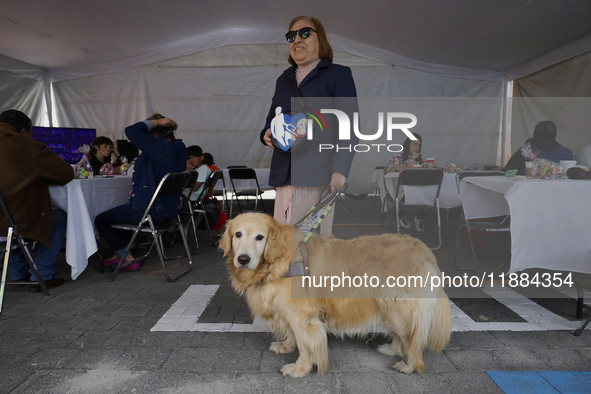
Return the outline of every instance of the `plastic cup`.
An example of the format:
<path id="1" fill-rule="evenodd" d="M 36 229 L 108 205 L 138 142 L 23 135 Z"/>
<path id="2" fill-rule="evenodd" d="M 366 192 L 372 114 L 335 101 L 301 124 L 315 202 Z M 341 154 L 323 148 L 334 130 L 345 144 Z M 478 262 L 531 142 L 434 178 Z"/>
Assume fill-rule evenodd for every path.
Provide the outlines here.
<path id="1" fill-rule="evenodd" d="M 433 158 L 428 158 L 426 159 L 427 167 L 428 168 L 434 168 L 435 166 L 435 159 Z"/>
<path id="2" fill-rule="evenodd" d="M 525 168 L 526 176 L 528 177 L 532 177 L 532 168 L 533 164 L 530 160 L 530 162 L 525 162 Z"/>
<path id="3" fill-rule="evenodd" d="M 574 160 L 562 160 L 559 163 L 560 165 L 564 170 L 565 173 L 569 168 L 575 167 L 577 162 Z"/>

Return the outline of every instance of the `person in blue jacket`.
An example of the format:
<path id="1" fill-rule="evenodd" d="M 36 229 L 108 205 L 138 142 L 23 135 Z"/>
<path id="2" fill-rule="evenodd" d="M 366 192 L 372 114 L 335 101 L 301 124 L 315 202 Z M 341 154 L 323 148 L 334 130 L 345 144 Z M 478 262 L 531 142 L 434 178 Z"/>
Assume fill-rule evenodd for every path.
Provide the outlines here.
<path id="1" fill-rule="evenodd" d="M 127 127 L 125 131 L 127 138 L 142 151 L 134 166 L 132 189 L 128 203 L 114 208 L 98 215 L 95 220 L 95 225 L 99 233 L 116 253 L 103 264 L 108 265 L 117 264 L 124 253 L 131 236 L 129 231 L 113 229 L 111 225 L 116 223 L 133 224 L 138 224 L 151 200 L 158 185 L 166 173 L 182 172 L 186 170 L 187 154 L 186 147 L 182 140 L 175 138 L 174 133 L 178 126 L 176 122 L 155 112 L 151 117 L 146 120 Z M 177 215 L 180 201 L 178 194 L 158 197 L 153 203 L 150 213 L 155 225 L 166 222 Z M 120 271 L 133 271 L 139 269 L 139 262 L 134 262 Z M 125 263 L 133 262 L 134 257 L 129 253 L 125 258 Z"/>
<path id="2" fill-rule="evenodd" d="M 556 141 L 557 132 L 557 128 L 554 122 L 550 121 L 540 121 L 535 127 L 533 137 L 527 140 L 525 144 L 530 143 L 533 152 L 537 153 L 536 158 L 549 160 L 558 163 L 562 160 L 573 160 L 573 152 L 569 149 L 564 147 Z M 518 175 L 525 175 L 525 161 L 530 161 L 529 159 L 525 159 L 521 153 L 521 148 L 513 154 L 504 169 L 504 171 L 516 169 Z"/>
<path id="3" fill-rule="evenodd" d="M 353 122 L 353 112 L 357 110 L 356 89 L 350 68 L 332 63 L 333 51 L 326 37 L 325 29 L 319 20 L 313 17 L 299 16 L 291 21 L 286 36 L 289 46 L 289 63 L 292 65 L 279 76 L 265 126 L 260 135 L 261 143 L 273 148 L 271 130 L 270 128 L 279 106 L 284 114 L 291 113 L 291 97 L 303 97 L 304 107 L 314 107 L 314 98 L 331 98 L 330 107 L 343 110 Z M 270 170 L 269 185 L 276 188 L 275 210 L 274 216 L 279 222 L 288 223 L 301 219 L 304 215 L 318 199 L 323 188 L 328 185 L 334 190 L 341 190 L 349 173 L 355 152 L 347 147 L 357 145 L 358 139 L 352 132 L 350 141 L 338 141 L 338 126 L 335 115 L 325 115 L 327 130 L 315 130 L 313 143 L 292 152 L 274 149 Z M 321 234 L 331 235 L 333 213 L 322 222 Z M 320 144 L 345 146 L 345 149 L 330 149 L 319 152 Z M 319 112 L 320 108 L 312 108 Z M 322 105 L 326 105 L 325 99 Z"/>

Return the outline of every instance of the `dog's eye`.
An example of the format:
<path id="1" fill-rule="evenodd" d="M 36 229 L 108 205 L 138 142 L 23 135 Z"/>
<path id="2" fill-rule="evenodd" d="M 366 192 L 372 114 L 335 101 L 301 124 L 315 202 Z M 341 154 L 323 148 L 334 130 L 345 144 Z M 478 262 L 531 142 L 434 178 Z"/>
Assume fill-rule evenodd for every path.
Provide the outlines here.
<path id="1" fill-rule="evenodd" d="M 237 238 L 241 238 L 242 234 L 241 232 L 236 232 L 235 237 Z"/>
<path id="2" fill-rule="evenodd" d="M 264 238 L 264 236 L 262 235 L 257 235 L 255 239 L 258 241 L 262 241 Z"/>

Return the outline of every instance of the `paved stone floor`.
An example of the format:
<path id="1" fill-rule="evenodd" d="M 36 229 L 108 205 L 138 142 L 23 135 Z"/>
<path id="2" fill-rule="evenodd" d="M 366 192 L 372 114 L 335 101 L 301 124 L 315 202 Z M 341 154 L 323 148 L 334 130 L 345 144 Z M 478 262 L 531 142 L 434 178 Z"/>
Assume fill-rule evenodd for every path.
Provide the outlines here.
<path id="1" fill-rule="evenodd" d="M 193 256 L 194 270 L 175 283 L 167 282 L 155 254 L 149 257 L 139 272 L 121 274 L 112 282 L 109 273 L 101 275 L 98 270 L 97 258 L 93 257 L 86 271 L 75 281 L 68 279 L 64 286 L 52 290 L 49 297 L 28 292 L 26 287 L 8 286 L 0 322 L 0 393 L 285 393 L 298 392 L 343 393 L 388 393 L 392 392 L 475 393 L 532 392 L 533 383 L 524 384 L 526 391 L 520 391 L 506 382 L 518 382 L 521 377 L 541 379 L 554 392 L 591 392 L 582 382 L 591 383 L 591 330 L 587 329 L 579 338 L 571 333 L 581 322 L 574 317 L 576 301 L 572 298 L 530 298 L 522 292 L 508 289 L 502 294 L 494 288 L 476 289 L 472 297 L 452 297 L 453 333 L 448 347 L 441 354 L 425 353 L 427 373 L 404 375 L 389 368 L 397 359 L 378 353 L 374 348 L 386 340 L 379 332 L 368 338 L 347 339 L 329 338 L 329 372 L 321 377 L 315 373 L 300 379 L 284 378 L 279 371 L 281 365 L 296 361 L 297 353 L 276 355 L 268 350 L 271 339 L 264 322 L 252 319 L 244 301 L 231 290 L 222 253 L 210 244 L 205 234 L 200 234 L 201 249 Z M 338 208 L 334 232 L 338 238 L 386 232 L 369 198 L 350 201 L 350 213 L 344 212 L 342 203 Z M 447 246 L 436 253 L 441 269 L 455 275 L 452 261 L 455 248 L 455 228 L 451 228 Z M 571 386 L 563 386 L 546 370 L 567 373 Z M 459 261 L 466 265 L 472 262 L 466 244 L 461 243 Z M 69 266 L 61 260 L 58 275 L 69 279 Z M 580 282 L 589 283 L 587 276 L 578 276 Z M 431 244 L 435 239 L 431 233 L 426 243 Z M 522 375 L 502 375 L 510 372 Z"/>

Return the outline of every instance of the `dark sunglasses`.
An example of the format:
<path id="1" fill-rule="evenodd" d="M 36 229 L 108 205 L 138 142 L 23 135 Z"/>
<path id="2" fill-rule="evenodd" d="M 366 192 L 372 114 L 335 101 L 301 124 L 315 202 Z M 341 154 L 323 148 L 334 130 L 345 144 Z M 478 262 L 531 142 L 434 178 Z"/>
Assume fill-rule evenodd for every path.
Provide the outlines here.
<path id="1" fill-rule="evenodd" d="M 300 34 L 299 35 L 301 39 L 306 39 L 310 36 L 311 32 L 312 31 L 316 32 L 313 28 L 309 27 L 304 27 L 300 29 L 293 31 L 289 31 L 289 32 L 285 34 L 285 36 L 288 42 L 290 42 L 290 43 L 295 41 L 296 35 Z"/>

